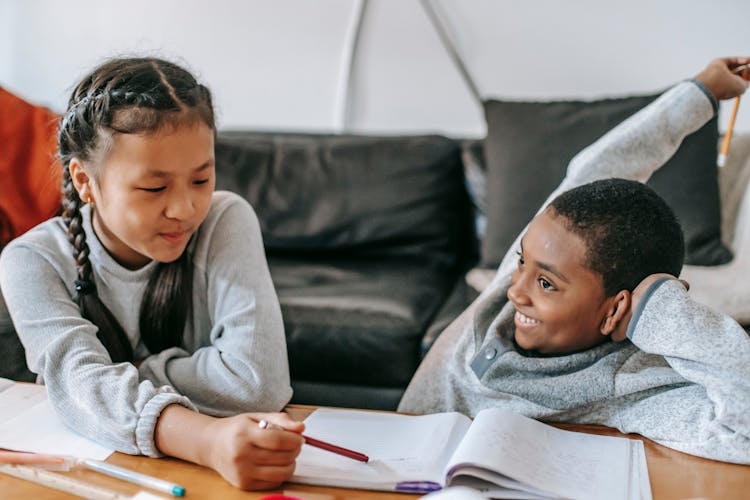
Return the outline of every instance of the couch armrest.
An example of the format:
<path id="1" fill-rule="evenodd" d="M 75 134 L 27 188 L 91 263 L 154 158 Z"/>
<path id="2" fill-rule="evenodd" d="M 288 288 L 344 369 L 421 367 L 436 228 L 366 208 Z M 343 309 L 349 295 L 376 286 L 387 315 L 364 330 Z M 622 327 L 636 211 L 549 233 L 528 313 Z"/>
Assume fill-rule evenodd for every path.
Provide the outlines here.
<path id="1" fill-rule="evenodd" d="M 437 338 L 470 304 L 478 294 L 473 291 L 466 281 L 458 279 L 453 289 L 432 320 L 423 337 L 420 346 L 420 359 L 424 357 L 432 346 Z"/>
<path id="2" fill-rule="evenodd" d="M 497 269 L 482 268 L 478 267 L 470 270 L 465 277 L 465 281 L 474 297 L 475 298 L 487 288 L 497 273 Z"/>

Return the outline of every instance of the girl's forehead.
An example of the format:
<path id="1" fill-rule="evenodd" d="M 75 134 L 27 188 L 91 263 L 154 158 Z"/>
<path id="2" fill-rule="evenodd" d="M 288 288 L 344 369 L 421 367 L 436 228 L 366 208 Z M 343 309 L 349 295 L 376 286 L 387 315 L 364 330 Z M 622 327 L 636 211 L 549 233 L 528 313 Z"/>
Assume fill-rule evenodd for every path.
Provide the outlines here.
<path id="1" fill-rule="evenodd" d="M 179 173 L 185 170 L 191 170 L 213 160 L 214 152 L 214 146 L 213 131 L 203 123 L 197 123 L 192 126 L 169 129 L 147 134 L 116 134 L 112 136 L 109 152 L 103 160 L 102 164 L 106 170 L 115 169 L 121 169 L 141 174 L 151 171 L 170 172 Z"/>

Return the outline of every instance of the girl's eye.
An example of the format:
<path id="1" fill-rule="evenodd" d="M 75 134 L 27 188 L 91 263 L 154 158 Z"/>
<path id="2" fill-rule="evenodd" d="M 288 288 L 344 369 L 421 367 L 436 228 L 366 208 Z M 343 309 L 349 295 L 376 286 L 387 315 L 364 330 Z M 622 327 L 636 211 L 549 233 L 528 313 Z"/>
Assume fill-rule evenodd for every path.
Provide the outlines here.
<path id="1" fill-rule="evenodd" d="M 165 189 L 165 186 L 160 186 L 162 187 L 150 188 L 141 188 L 145 191 L 154 193 L 159 192 Z"/>
<path id="2" fill-rule="evenodd" d="M 518 257 L 518 262 L 519 266 L 521 266 L 525 264 L 525 262 L 521 252 L 517 251 L 516 252 L 516 253 Z"/>
<path id="3" fill-rule="evenodd" d="M 538 280 L 541 287 L 545 290 L 554 290 L 556 289 L 554 285 L 546 279 L 543 277 L 538 278 Z"/>
<path id="4" fill-rule="evenodd" d="M 197 180 L 193 182 L 196 185 L 201 185 L 205 184 L 210 180 L 208 179 L 204 179 L 200 180 Z"/>

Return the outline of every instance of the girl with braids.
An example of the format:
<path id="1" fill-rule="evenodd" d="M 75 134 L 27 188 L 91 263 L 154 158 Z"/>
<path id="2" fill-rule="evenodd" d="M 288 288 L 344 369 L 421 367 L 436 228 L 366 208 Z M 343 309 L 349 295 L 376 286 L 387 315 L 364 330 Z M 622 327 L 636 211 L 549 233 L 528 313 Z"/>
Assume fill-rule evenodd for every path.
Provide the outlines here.
<path id="1" fill-rule="evenodd" d="M 170 455 L 211 467 L 235 485 L 248 490 L 274 487 L 291 476 L 302 442 L 302 424 L 281 413 L 256 414 L 245 411 L 278 412 L 290 399 L 291 393 L 281 312 L 265 259 L 258 221 L 251 207 L 239 195 L 214 191 L 214 150 L 215 124 L 210 92 L 180 66 L 155 58 L 128 58 L 108 61 L 84 78 L 74 90 L 59 127 L 58 147 L 64 170 L 62 215 L 38 226 L 9 244 L 0 258 L 0 285 L 32 371 L 46 384 L 50 402 L 67 425 L 96 440 L 125 453 L 155 456 Z M 258 420 L 268 420 L 289 431 L 259 429 Z"/>

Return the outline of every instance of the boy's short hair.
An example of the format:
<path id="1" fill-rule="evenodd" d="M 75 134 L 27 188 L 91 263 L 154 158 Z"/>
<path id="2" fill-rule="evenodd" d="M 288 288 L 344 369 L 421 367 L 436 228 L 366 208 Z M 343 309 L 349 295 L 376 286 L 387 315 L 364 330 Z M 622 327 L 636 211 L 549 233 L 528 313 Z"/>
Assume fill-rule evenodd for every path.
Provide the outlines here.
<path id="1" fill-rule="evenodd" d="M 606 296 L 612 296 L 622 289 L 631 291 L 648 275 L 656 273 L 668 273 L 678 277 L 682 268 L 685 252 L 683 232 L 673 211 L 657 193 L 643 183 L 622 179 L 611 178 L 596 181 L 577 187 L 561 194 L 552 201 L 550 206 L 558 216 L 562 216 L 568 229 L 584 240 L 587 248 L 585 265 L 602 275 Z"/>

